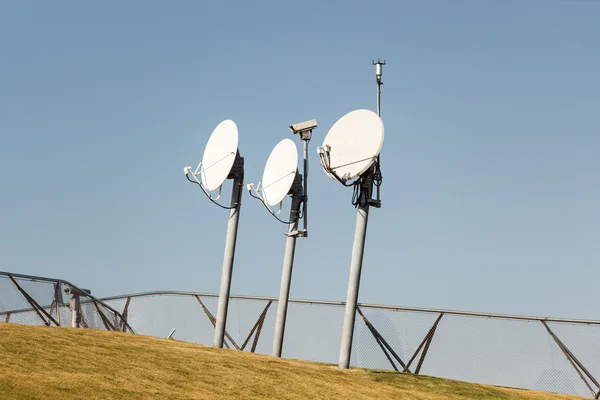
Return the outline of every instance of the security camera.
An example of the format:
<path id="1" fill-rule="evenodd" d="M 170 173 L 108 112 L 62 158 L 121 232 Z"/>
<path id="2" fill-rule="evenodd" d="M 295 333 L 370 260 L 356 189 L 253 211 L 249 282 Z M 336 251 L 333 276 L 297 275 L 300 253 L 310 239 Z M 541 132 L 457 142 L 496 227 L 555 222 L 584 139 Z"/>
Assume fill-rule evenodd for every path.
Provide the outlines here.
<path id="1" fill-rule="evenodd" d="M 317 121 L 313 119 L 313 120 L 308 121 L 292 125 L 289 127 L 290 129 L 294 134 L 312 130 L 316 128 L 317 126 Z"/>
<path id="2" fill-rule="evenodd" d="M 91 290 L 87 289 L 79 289 L 72 287 L 68 287 L 64 289 L 65 294 L 69 295 L 84 296 L 91 295 Z"/>
<path id="3" fill-rule="evenodd" d="M 310 140 L 310 135 L 313 129 L 317 128 L 317 121 L 313 119 L 313 120 L 308 121 L 292 125 L 289 128 L 294 134 L 298 133 L 301 137 L 302 140 Z"/>

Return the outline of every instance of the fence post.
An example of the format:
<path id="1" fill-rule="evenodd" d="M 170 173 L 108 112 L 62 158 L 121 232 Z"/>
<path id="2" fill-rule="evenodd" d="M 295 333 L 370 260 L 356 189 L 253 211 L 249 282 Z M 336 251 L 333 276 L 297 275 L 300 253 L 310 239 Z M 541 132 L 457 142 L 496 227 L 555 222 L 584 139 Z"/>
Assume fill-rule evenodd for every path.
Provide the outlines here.
<path id="1" fill-rule="evenodd" d="M 80 326 L 81 317 L 80 312 L 80 300 L 79 295 L 75 294 L 74 293 L 69 303 L 69 307 L 71 311 L 72 315 L 72 327 L 75 328 L 79 328 Z"/>

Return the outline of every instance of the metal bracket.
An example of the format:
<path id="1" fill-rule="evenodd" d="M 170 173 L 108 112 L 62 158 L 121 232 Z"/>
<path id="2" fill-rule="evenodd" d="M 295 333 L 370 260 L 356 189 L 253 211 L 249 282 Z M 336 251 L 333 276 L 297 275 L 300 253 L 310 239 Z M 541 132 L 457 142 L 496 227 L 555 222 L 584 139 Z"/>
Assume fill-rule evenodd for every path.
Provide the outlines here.
<path id="1" fill-rule="evenodd" d="M 310 141 L 311 139 L 312 134 L 312 130 L 308 131 L 303 131 L 299 133 L 300 139 L 304 141 Z"/>
<path id="2" fill-rule="evenodd" d="M 237 154 L 236 153 L 236 158 L 229 174 L 226 179 L 234 179 L 243 177 L 244 171 L 244 158 L 240 156 L 239 150 Z"/>
<path id="3" fill-rule="evenodd" d="M 381 200 L 373 199 L 369 199 L 371 200 L 368 200 L 369 205 L 375 208 L 381 208 Z"/>

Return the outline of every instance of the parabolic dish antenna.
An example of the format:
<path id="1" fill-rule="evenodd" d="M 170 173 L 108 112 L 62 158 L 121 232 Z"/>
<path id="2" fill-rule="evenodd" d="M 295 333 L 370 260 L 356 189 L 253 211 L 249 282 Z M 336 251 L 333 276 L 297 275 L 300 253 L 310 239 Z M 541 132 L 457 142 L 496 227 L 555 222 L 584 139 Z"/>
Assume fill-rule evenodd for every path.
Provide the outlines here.
<path id="1" fill-rule="evenodd" d="M 325 138 L 322 148 L 329 150 L 328 161 L 328 168 L 345 182 L 358 177 L 370 168 L 381 150 L 384 138 L 384 126 L 382 120 L 374 111 L 363 109 L 350 112 L 339 119 L 331 128 Z M 333 179 L 335 179 L 328 170 L 324 171 Z"/>
<path id="2" fill-rule="evenodd" d="M 231 120 L 224 120 L 215 128 L 210 137 L 204 151 L 201 170 L 200 172 L 203 185 L 209 191 L 213 191 L 220 187 L 227 178 L 230 173 L 235 161 L 238 149 L 238 130 L 236 124 Z"/>
<path id="3" fill-rule="evenodd" d="M 298 156 L 296 144 L 290 139 L 284 139 L 277 144 L 272 151 L 266 163 L 262 179 L 262 195 L 265 203 L 271 207 L 282 202 L 284 198 L 288 195 L 296 176 L 298 161 Z"/>

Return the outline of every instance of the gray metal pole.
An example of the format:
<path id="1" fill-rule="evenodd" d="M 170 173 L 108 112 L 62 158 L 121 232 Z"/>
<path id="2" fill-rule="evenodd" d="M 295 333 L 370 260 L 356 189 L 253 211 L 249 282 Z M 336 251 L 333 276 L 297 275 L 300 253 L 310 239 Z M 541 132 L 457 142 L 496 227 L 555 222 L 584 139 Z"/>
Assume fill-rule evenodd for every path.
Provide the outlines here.
<path id="1" fill-rule="evenodd" d="M 79 328 L 81 319 L 80 314 L 80 299 L 79 295 L 73 295 L 70 301 L 69 305 L 71 310 L 72 320 L 72 325 L 70 325 L 74 328 Z"/>
<path id="2" fill-rule="evenodd" d="M 61 326 L 61 318 L 60 307 L 63 303 L 61 288 L 60 282 L 59 284 L 58 282 L 54 284 L 55 292 L 54 297 L 54 301 L 56 305 L 56 319 L 58 323 L 59 326 Z"/>
<path id="3" fill-rule="evenodd" d="M 214 336 L 214 347 L 221 348 L 223 347 L 225 329 L 226 325 L 228 306 L 234 258 L 239 217 L 241 205 L 243 180 L 243 172 L 234 177 L 230 206 L 231 207 L 229 218 L 225 248 L 222 274 L 217 313 Z"/>
<path id="4" fill-rule="evenodd" d="M 303 140 L 304 165 L 303 166 L 303 196 L 304 200 L 302 206 L 303 204 L 303 210 L 302 214 L 304 235 L 306 237 L 308 233 L 307 226 L 307 207 L 308 197 L 307 193 L 308 183 L 307 185 L 309 171 L 308 170 L 309 166 L 308 165 L 308 140 Z"/>
<path id="5" fill-rule="evenodd" d="M 281 357 L 285 327 L 287 311 L 291 282 L 295 250 L 297 235 L 299 206 L 300 204 L 300 194 L 293 194 L 290 213 L 290 222 L 286 242 L 279 298 L 272 355 L 275 357 Z"/>
<path id="6" fill-rule="evenodd" d="M 355 320 L 363 258 L 369 211 L 369 205 L 366 201 L 363 205 L 359 206 L 357 216 L 353 248 L 349 281 L 345 311 L 341 345 L 339 363 L 339 368 L 344 369 L 348 369 L 350 364 L 351 353 Z"/>
<path id="7" fill-rule="evenodd" d="M 381 83 L 379 82 L 377 82 L 377 113 L 379 116 L 381 115 L 380 110 L 380 106 L 381 88 Z"/>

